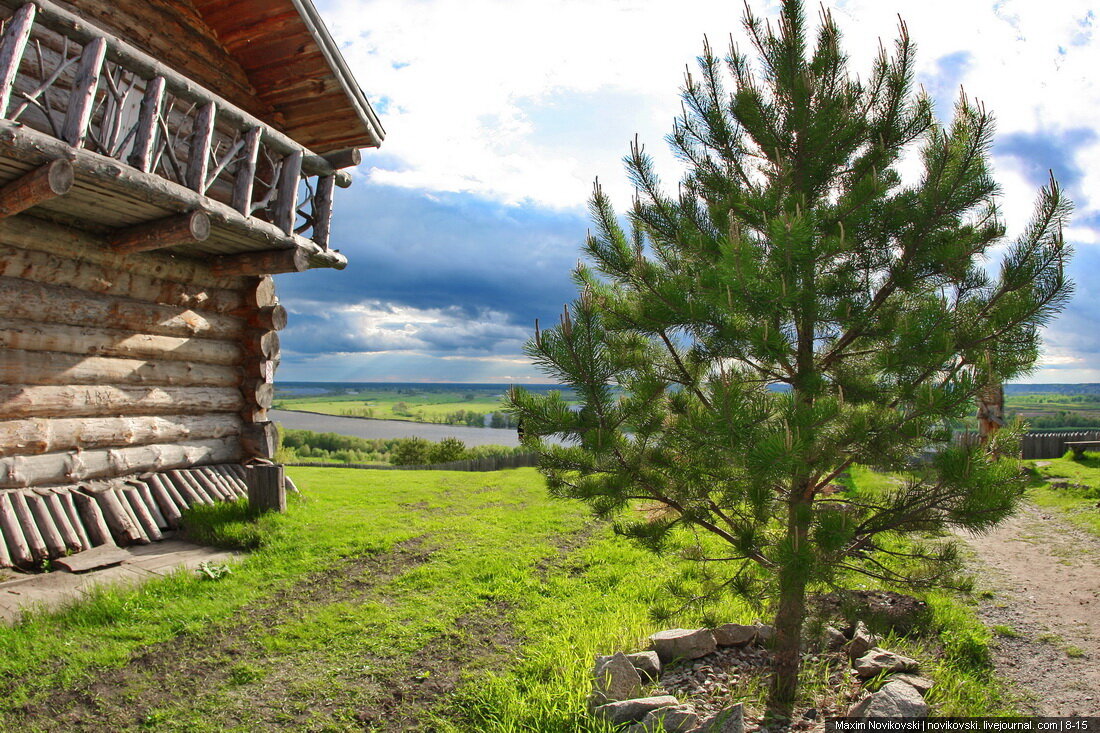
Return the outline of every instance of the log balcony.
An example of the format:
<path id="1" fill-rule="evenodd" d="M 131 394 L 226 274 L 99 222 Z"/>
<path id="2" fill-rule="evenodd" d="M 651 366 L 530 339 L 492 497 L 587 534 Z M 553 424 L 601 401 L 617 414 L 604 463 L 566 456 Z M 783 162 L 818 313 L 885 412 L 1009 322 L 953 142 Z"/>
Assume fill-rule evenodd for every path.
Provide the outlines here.
<path id="1" fill-rule="evenodd" d="M 348 174 L 337 169 L 358 162 L 357 153 L 321 156 L 129 44 L 102 31 L 47 0 L 0 0 L 0 17 L 6 15 L 0 37 L 0 218 L 23 212 L 79 229 L 102 239 L 104 247 L 123 253 L 156 249 L 213 263 L 216 272 L 227 276 L 272 274 L 321 267 L 344 268 L 346 258 L 328 247 L 334 187 L 351 185 Z"/>

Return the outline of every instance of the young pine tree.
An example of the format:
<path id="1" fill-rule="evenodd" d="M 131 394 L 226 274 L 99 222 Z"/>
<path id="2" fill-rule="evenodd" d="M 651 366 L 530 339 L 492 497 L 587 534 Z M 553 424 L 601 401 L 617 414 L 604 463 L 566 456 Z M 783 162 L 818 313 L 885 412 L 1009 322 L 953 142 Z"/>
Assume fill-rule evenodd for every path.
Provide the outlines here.
<path id="1" fill-rule="evenodd" d="M 1041 192 L 1032 224 L 1004 250 L 998 273 L 992 276 L 984 256 L 1005 237 L 987 160 L 994 126 L 985 108 L 961 96 L 949 127 L 936 123 L 929 98 L 914 90 L 914 49 L 903 24 L 892 54 L 882 49 L 863 79 L 850 75 L 833 20 L 826 12 L 811 47 L 801 0 L 785 0 L 776 29 L 749 13 L 745 20 L 756 58 L 734 49 L 722 60 L 705 44 L 697 75 L 688 75 L 682 91 L 684 110 L 668 140 L 688 169 L 676 193 L 666 192 L 636 141 L 624 162 L 638 192 L 625 229 L 598 183 L 590 206 L 596 228 L 584 247 L 592 266 L 577 266 L 578 295 L 555 328 L 537 332 L 527 351 L 547 374 L 579 395 L 583 409 L 571 410 L 559 395 L 540 396 L 516 388 L 509 400 L 554 494 L 586 500 L 599 516 L 616 517 L 618 531 L 660 552 L 672 542 L 693 541 L 692 557 L 704 562 L 711 591 L 730 590 L 769 600 L 774 613 L 776 666 L 768 705 L 772 716 L 789 715 L 796 697 L 807 590 L 839 584 L 859 572 L 890 583 L 937 583 L 956 557 L 950 545 L 913 539 L 951 526 L 982 531 L 1011 514 L 1022 488 L 1003 430 L 987 445 L 953 445 L 947 423 L 970 415 L 982 386 L 1026 374 L 1038 356 L 1038 329 L 1059 311 L 1071 292 L 1063 270 L 1070 252 L 1059 234 L 1071 206 L 1054 180 Z M 907 472 L 904 484 L 884 493 L 855 496 L 827 488 L 854 463 Z M 919 176 L 905 184 L 897 168 L 908 150 L 919 149 Z M 667 508 L 645 518 L 634 510 L 641 501 Z M 936 449 L 930 461 L 912 469 L 912 457 Z M 549 435 L 570 438 L 564 446 L 543 439 Z"/>

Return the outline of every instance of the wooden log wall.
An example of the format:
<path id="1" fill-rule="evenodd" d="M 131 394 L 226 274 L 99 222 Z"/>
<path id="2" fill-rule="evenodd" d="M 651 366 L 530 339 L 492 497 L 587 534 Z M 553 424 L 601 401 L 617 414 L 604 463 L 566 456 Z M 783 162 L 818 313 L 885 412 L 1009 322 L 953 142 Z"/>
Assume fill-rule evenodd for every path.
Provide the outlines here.
<path id="1" fill-rule="evenodd" d="M 271 278 L 218 275 L 209 265 L 150 251 L 119 255 L 66 229 L 19 215 L 0 221 L 0 490 L 66 485 L 88 480 L 123 479 L 145 472 L 182 469 L 209 464 L 238 463 L 249 458 L 272 458 L 277 439 L 265 413 L 272 403 L 274 368 L 279 361 L 278 330 L 286 324 L 286 311 L 278 304 Z M 47 515 L 31 500 L 24 519 Z"/>
<path id="2" fill-rule="evenodd" d="M 181 527 L 184 512 L 193 505 L 242 499 L 248 496 L 245 468 L 237 462 L 142 474 L 105 481 L 84 482 L 74 485 L 0 491 L 0 567 L 34 568 L 46 561 L 106 544 L 124 546 L 158 541 Z"/>

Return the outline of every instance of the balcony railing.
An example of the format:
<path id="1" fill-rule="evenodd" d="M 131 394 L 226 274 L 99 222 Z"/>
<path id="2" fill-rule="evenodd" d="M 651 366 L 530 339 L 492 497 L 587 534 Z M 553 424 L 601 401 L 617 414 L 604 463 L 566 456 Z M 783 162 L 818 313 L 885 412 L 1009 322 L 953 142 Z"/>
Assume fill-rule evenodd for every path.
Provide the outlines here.
<path id="1" fill-rule="evenodd" d="M 89 24 L 47 0 L 28 3 L 0 0 L 0 13 L 9 12 L 0 35 L 0 116 L 72 146 L 120 161 L 143 173 L 154 175 L 229 207 L 244 217 L 269 223 L 294 240 L 301 237 L 311 240 L 322 252 L 327 250 L 334 186 L 346 186 L 351 180 L 325 158 L 309 151 L 282 133 L 125 42 Z"/>

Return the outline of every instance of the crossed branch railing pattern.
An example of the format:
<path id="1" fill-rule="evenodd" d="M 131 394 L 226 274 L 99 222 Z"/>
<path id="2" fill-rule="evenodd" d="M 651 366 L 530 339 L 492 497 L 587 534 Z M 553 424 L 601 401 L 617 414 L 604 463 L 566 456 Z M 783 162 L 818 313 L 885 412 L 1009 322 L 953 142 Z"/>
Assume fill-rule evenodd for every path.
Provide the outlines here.
<path id="1" fill-rule="evenodd" d="M 325 159 L 119 39 L 104 34 L 46 0 L 18 5 L 0 31 L 0 117 L 17 121 L 68 143 L 124 162 L 232 206 L 239 213 L 269 221 L 288 234 L 306 236 L 327 250 L 333 190 L 340 176 Z M 12 0 L 0 0 L 0 5 L 17 6 Z"/>

